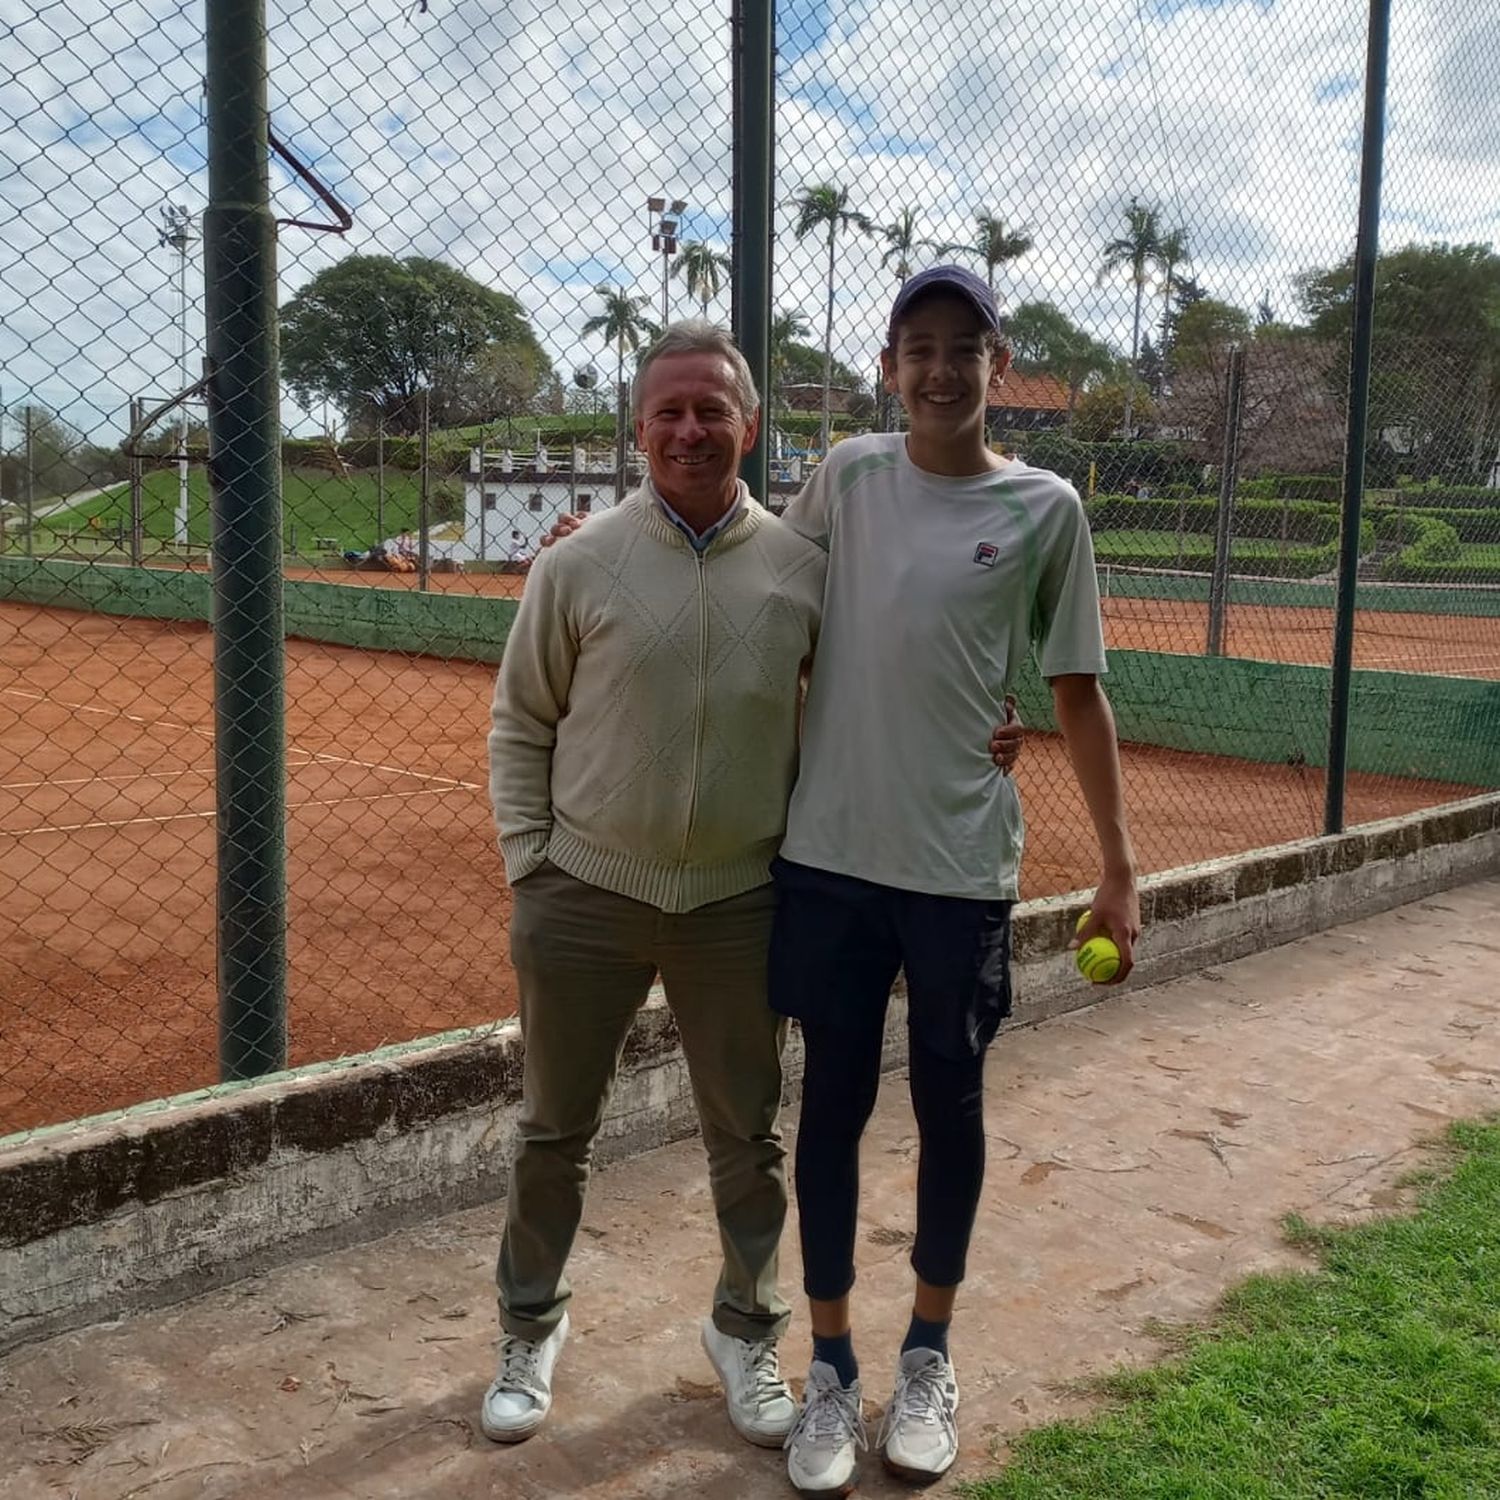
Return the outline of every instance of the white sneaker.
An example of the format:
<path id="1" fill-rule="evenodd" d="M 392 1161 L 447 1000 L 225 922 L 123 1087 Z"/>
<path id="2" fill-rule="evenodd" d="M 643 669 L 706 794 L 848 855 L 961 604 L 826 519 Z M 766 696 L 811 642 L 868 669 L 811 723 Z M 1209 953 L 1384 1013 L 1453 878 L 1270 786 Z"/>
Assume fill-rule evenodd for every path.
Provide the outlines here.
<path id="1" fill-rule="evenodd" d="M 798 1411 L 790 1391 L 780 1373 L 776 1344 L 772 1339 L 757 1341 L 742 1339 L 721 1332 L 710 1318 L 703 1321 L 701 1333 L 703 1348 L 724 1386 L 729 1417 L 734 1429 L 746 1440 L 758 1446 L 777 1448 L 782 1447 L 796 1420 Z"/>
<path id="2" fill-rule="evenodd" d="M 516 1443 L 531 1437 L 543 1423 L 552 1405 L 552 1374 L 558 1356 L 570 1332 L 567 1312 L 545 1340 L 528 1340 L 508 1333 L 501 1337 L 499 1372 L 485 1394 L 481 1412 L 481 1429 L 486 1437 L 498 1443 Z"/>
<path id="3" fill-rule="evenodd" d="M 850 1387 L 842 1386 L 832 1365 L 815 1360 L 810 1368 L 800 1413 L 786 1441 L 788 1476 L 793 1486 L 803 1495 L 845 1497 L 854 1488 L 858 1450 L 868 1446 L 861 1406 L 861 1389 L 857 1378 Z"/>
<path id="4" fill-rule="evenodd" d="M 881 1427 L 879 1445 L 886 1468 L 905 1479 L 930 1482 L 944 1474 L 956 1459 L 958 1451 L 956 1420 L 958 1389 L 952 1362 L 936 1350 L 915 1347 L 901 1356 L 895 1388 Z"/>

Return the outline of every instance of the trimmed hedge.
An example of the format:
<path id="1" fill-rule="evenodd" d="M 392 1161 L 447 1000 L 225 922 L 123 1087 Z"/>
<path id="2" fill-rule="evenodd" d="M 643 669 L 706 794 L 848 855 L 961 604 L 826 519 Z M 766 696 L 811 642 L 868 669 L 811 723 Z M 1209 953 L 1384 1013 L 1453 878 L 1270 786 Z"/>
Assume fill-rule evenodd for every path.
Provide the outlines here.
<path id="1" fill-rule="evenodd" d="M 1406 562 L 1407 552 L 1403 552 L 1390 560 L 1383 566 L 1381 576 L 1383 580 L 1408 583 L 1431 583 L 1452 586 L 1477 584 L 1482 585 L 1500 586 L 1500 567 L 1477 566 L 1464 562 Z"/>
<path id="2" fill-rule="evenodd" d="M 1142 500 L 1127 496 L 1101 495 L 1085 506 L 1093 530 L 1144 530 L 1174 532 L 1180 529 L 1191 535 L 1212 535 L 1216 529 L 1218 502 L 1210 499 Z M 1238 498 L 1234 510 L 1234 534 L 1242 536 L 1280 540 L 1283 523 L 1287 526 L 1288 540 L 1304 546 L 1336 543 L 1340 533 L 1340 518 L 1337 509 L 1309 502 L 1280 502 Z M 1361 520 L 1361 553 L 1374 547 L 1376 530 L 1369 520 Z"/>
<path id="3" fill-rule="evenodd" d="M 1342 500 L 1343 482 L 1341 475 L 1293 475 L 1274 474 L 1260 477 L 1271 481 L 1275 487 L 1272 498 L 1284 498 L 1337 504 Z"/>
<path id="4" fill-rule="evenodd" d="M 1444 508 L 1483 508 L 1500 507 L 1500 490 L 1481 486 L 1433 485 L 1421 487 L 1403 487 L 1395 491 L 1387 491 L 1377 497 L 1382 504 Z"/>
<path id="5" fill-rule="evenodd" d="M 1381 578 L 1411 581 L 1430 581 L 1430 575 L 1425 571 L 1433 565 L 1458 563 L 1462 557 L 1462 546 L 1457 531 L 1447 523 L 1425 515 L 1395 515 L 1385 516 L 1380 525 L 1383 540 L 1402 543 L 1402 550 L 1383 564 Z M 1465 570 L 1470 577 L 1473 570 Z"/>
<path id="6" fill-rule="evenodd" d="M 1472 509 L 1420 509 L 1392 508 L 1383 505 L 1369 509 L 1369 513 L 1377 523 L 1377 537 L 1383 541 L 1399 541 L 1406 545 L 1417 539 L 1417 533 L 1408 526 L 1399 535 L 1396 522 L 1426 519 L 1440 521 L 1452 527 L 1463 543 L 1491 544 L 1500 543 L 1500 507 L 1488 510 Z"/>
<path id="7" fill-rule="evenodd" d="M 1231 550 L 1231 571 L 1238 575 L 1290 578 L 1308 578 L 1331 572 L 1337 565 L 1337 544 L 1325 546 L 1289 548 L 1284 556 L 1274 552 Z M 1174 559 L 1155 550 L 1145 551 L 1129 545 L 1112 543 L 1107 536 L 1095 540 L 1096 564 L 1160 569 L 1178 566 Z M 1212 567 L 1214 548 L 1202 538 L 1186 542 L 1182 550 L 1181 566 L 1196 566 L 1206 571 Z"/>

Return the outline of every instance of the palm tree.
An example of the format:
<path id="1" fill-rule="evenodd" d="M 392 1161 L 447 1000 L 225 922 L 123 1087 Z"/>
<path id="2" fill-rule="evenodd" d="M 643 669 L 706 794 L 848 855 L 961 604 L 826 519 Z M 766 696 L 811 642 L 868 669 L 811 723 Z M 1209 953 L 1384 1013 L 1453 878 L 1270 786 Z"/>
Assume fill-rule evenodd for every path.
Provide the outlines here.
<path id="1" fill-rule="evenodd" d="M 917 211 L 910 207 L 902 210 L 894 222 L 881 228 L 881 235 L 887 247 L 881 258 L 881 267 L 887 267 L 895 260 L 895 273 L 900 283 L 904 284 L 914 270 L 911 260 L 914 250 L 927 242 L 919 240 L 916 233 Z"/>
<path id="2" fill-rule="evenodd" d="M 671 274 L 681 276 L 690 294 L 700 302 L 703 316 L 707 320 L 709 304 L 718 296 L 722 286 L 722 278 L 731 272 L 730 258 L 704 242 L 684 241 L 670 265 Z"/>
<path id="3" fill-rule="evenodd" d="M 829 448 L 836 243 L 838 233 L 854 228 L 863 233 L 869 233 L 872 227 L 867 217 L 849 206 L 849 190 L 830 183 L 807 185 L 793 201 L 798 211 L 795 233 L 799 242 L 818 229 L 826 231 L 827 247 L 827 280 L 821 432 L 821 452 L 825 457 Z"/>
<path id="4" fill-rule="evenodd" d="M 614 346 L 617 353 L 617 392 L 623 388 L 625 353 L 639 350 L 643 337 L 648 341 L 658 335 L 660 329 L 642 314 L 651 299 L 645 296 L 633 297 L 626 290 L 602 282 L 593 289 L 604 302 L 604 313 L 589 320 L 582 329 L 584 337 L 602 332 L 606 343 Z"/>
<path id="5" fill-rule="evenodd" d="M 1003 220 L 986 209 L 981 209 L 975 213 L 976 239 L 968 245 L 958 245 L 950 248 L 975 255 L 985 263 L 987 283 L 993 292 L 996 269 L 1027 254 L 1033 248 L 1033 239 L 1026 229 L 1008 230 Z"/>
<path id="6" fill-rule="evenodd" d="M 1161 326 L 1161 338 L 1158 346 L 1161 358 L 1163 385 L 1171 376 L 1170 356 L 1171 301 L 1178 284 L 1177 269 L 1190 257 L 1189 240 L 1187 230 L 1179 225 L 1161 235 L 1157 257 L 1163 273 L 1162 286 L 1163 308 Z"/>
<path id="7" fill-rule="evenodd" d="M 791 345 L 809 337 L 812 330 L 798 310 L 777 313 L 772 319 L 770 333 L 770 369 L 772 386 L 771 409 L 775 411 L 775 399 L 784 385 Z"/>
<path id="8" fill-rule="evenodd" d="M 1125 211 L 1127 233 L 1106 243 L 1098 279 L 1099 286 L 1120 269 L 1128 267 L 1134 290 L 1134 306 L 1129 378 L 1126 394 L 1123 425 L 1127 442 L 1131 436 L 1134 387 L 1137 380 L 1142 302 L 1150 270 L 1161 264 L 1162 236 L 1159 213 L 1155 207 L 1142 205 L 1133 197 Z"/>

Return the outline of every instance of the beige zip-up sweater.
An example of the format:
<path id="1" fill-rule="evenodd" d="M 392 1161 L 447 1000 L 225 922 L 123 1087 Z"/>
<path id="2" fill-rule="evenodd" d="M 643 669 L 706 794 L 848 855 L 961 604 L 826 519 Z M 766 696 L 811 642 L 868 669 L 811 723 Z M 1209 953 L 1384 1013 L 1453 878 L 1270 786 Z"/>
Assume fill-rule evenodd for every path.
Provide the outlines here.
<path id="1" fill-rule="evenodd" d="M 491 800 L 508 877 L 514 885 L 546 859 L 583 881 L 676 913 L 728 898 L 767 882 L 769 861 L 779 847 L 797 764 L 799 672 L 815 648 L 822 606 L 826 555 L 745 495 L 741 514 L 700 555 L 666 518 L 649 483 L 560 544 L 544 550 L 531 570 L 497 677 L 489 742 Z"/>

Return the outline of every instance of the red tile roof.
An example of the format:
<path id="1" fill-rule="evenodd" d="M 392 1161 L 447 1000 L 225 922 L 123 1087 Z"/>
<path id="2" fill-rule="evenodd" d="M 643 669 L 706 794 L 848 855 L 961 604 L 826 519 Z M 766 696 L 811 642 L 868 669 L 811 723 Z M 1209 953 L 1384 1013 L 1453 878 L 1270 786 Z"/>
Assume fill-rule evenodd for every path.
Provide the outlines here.
<path id="1" fill-rule="evenodd" d="M 1000 400 L 992 404 L 999 409 L 1026 410 L 1066 411 L 1068 407 L 1068 390 L 1063 382 L 1049 374 L 1023 374 L 1011 369 L 1006 375 L 1000 391 Z"/>

